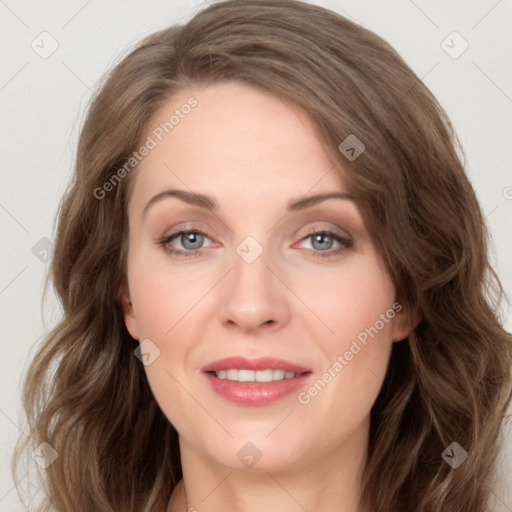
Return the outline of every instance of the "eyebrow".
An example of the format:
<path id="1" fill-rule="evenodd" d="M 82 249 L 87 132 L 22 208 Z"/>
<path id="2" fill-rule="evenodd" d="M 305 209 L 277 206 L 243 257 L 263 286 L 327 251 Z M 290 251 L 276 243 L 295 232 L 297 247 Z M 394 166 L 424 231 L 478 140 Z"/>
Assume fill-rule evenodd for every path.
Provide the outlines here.
<path id="1" fill-rule="evenodd" d="M 216 201 L 213 197 L 198 193 L 177 189 L 168 189 L 157 194 L 148 201 L 143 210 L 142 215 L 145 216 L 149 208 L 156 203 L 166 198 L 173 197 L 177 198 L 189 204 L 214 212 L 218 212 L 218 205 Z M 354 200 L 350 194 L 343 192 L 334 191 L 332 192 L 326 192 L 313 195 L 305 196 L 295 199 L 290 200 L 287 205 L 287 211 L 291 212 L 298 211 L 309 208 L 329 199 L 333 199 Z"/>

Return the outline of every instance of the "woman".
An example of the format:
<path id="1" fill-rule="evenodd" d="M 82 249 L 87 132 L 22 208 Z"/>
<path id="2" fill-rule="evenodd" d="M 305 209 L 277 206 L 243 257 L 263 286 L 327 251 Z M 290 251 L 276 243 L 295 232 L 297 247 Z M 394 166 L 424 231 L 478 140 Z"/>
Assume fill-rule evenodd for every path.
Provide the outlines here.
<path id="1" fill-rule="evenodd" d="M 433 96 L 392 48 L 378 36 L 325 9 L 292 0 L 217 2 L 186 23 L 149 36 L 112 71 L 91 107 L 81 134 L 74 178 L 62 203 L 52 269 L 53 282 L 63 305 L 63 320 L 46 338 L 29 371 L 23 394 L 32 436 L 28 448 L 44 462 L 47 506 L 56 511 L 126 511 L 299 510 L 359 512 L 487 510 L 501 428 L 511 393 L 512 342 L 496 316 L 501 286 L 487 259 L 485 221 L 457 154 L 458 144 L 447 117 Z"/>

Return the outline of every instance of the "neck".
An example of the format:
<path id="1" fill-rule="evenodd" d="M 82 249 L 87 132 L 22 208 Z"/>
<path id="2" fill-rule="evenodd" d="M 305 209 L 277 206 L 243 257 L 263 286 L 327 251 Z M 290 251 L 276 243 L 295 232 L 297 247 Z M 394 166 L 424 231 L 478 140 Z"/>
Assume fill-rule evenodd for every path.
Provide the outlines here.
<path id="1" fill-rule="evenodd" d="M 330 451 L 315 459 L 296 463 L 292 468 L 280 469 L 232 469 L 221 466 L 196 451 L 180 437 L 180 444 L 183 472 L 183 478 L 177 486 L 170 500 L 167 512 L 213 512 L 226 509 L 228 504 L 231 512 L 260 512 L 272 510 L 331 512 L 333 508 L 340 512 L 363 512 L 359 505 L 359 500 L 361 493 L 361 480 L 366 450 L 361 450 L 361 443 L 356 442 Z"/>

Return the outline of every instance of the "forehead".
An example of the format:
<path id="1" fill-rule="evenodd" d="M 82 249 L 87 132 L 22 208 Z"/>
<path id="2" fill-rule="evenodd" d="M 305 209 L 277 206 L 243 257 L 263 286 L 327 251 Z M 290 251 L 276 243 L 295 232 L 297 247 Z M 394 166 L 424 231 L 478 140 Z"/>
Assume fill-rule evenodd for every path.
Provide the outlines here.
<path id="1" fill-rule="evenodd" d="M 132 201 L 139 202 L 159 192 L 165 187 L 196 190 L 248 206 L 261 207 L 264 201 L 287 202 L 290 197 L 296 197 L 310 192 L 330 190 L 346 190 L 339 169 L 328 155 L 318 129 L 304 110 L 267 92 L 233 81 L 212 84 L 206 88 L 189 88 L 178 93 L 154 115 L 148 124 L 144 141 L 150 136 L 155 146 L 137 167 Z"/>

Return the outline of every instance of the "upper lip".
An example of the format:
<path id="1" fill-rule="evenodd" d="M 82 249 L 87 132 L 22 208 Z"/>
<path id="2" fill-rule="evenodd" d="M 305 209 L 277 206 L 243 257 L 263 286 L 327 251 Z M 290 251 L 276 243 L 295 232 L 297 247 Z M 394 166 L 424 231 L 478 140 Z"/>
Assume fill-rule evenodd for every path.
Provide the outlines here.
<path id="1" fill-rule="evenodd" d="M 311 370 L 293 363 L 284 360 L 271 357 L 263 357 L 255 359 L 251 359 L 240 356 L 234 356 L 215 361 L 201 368 L 201 371 L 206 372 L 217 372 L 221 370 L 236 369 L 258 370 L 273 369 L 282 370 L 295 373 L 301 373 L 310 372 Z"/>

